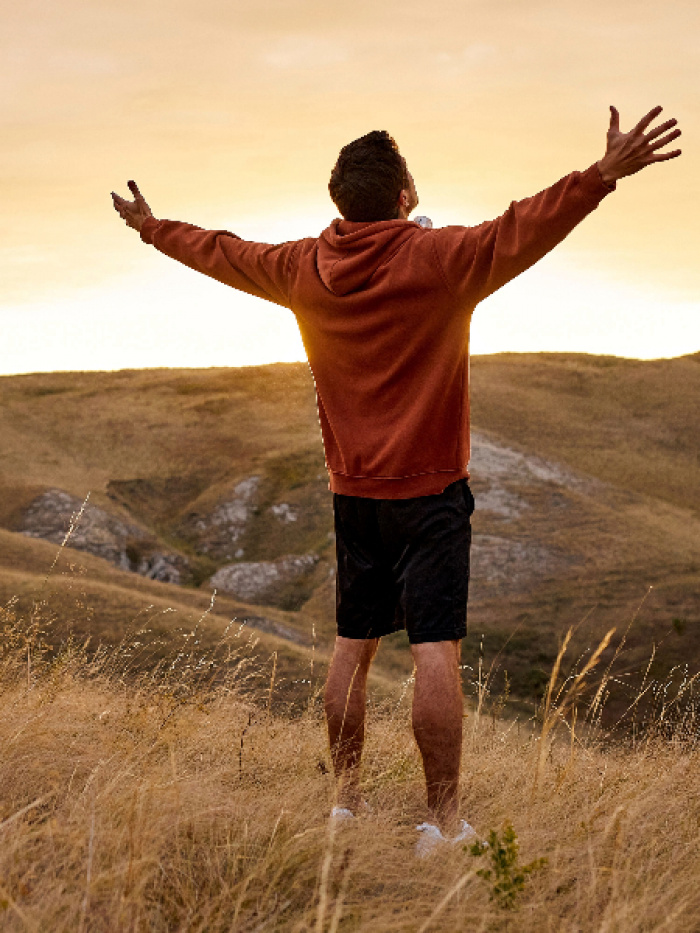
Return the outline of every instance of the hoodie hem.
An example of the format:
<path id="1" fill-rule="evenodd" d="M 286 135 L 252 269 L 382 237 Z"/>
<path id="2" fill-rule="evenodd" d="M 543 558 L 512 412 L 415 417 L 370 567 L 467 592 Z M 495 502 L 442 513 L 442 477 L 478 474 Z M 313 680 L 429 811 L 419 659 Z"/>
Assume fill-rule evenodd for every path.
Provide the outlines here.
<path id="1" fill-rule="evenodd" d="M 465 467 L 461 469 L 446 470 L 401 477 L 381 477 L 351 476 L 330 472 L 330 490 L 336 494 L 363 498 L 382 499 L 406 499 L 440 494 L 451 484 L 461 479 L 469 479 L 469 472 Z"/>

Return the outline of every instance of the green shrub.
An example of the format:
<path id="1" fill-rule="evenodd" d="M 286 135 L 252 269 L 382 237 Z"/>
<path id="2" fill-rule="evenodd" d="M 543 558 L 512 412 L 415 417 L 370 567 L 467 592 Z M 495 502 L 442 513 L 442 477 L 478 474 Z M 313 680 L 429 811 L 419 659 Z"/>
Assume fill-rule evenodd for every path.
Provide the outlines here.
<path id="1" fill-rule="evenodd" d="M 466 848 L 475 858 L 488 855 L 492 867 L 478 870 L 477 875 L 492 884 L 491 899 L 507 909 L 515 909 L 517 896 L 523 891 L 528 875 L 546 866 L 547 858 L 539 858 L 524 866 L 519 866 L 519 845 L 512 824 L 504 822 L 501 838 L 496 830 L 491 830 L 487 844 L 479 840 Z"/>

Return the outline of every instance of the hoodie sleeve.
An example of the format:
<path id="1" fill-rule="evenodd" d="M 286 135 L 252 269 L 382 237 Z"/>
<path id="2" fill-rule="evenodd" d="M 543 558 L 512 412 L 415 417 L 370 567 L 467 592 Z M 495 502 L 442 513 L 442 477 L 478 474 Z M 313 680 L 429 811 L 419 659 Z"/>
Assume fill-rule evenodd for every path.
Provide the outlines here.
<path id="1" fill-rule="evenodd" d="M 193 269 L 234 288 L 286 307 L 290 307 L 290 282 L 292 263 L 298 241 L 272 245 L 247 241 L 227 231 L 210 231 L 182 222 L 149 218 L 142 224 L 141 237 L 145 243 L 154 245 L 159 251 Z"/>
<path id="2" fill-rule="evenodd" d="M 532 197 L 512 203 L 502 216 L 472 228 L 449 226 L 436 230 L 436 243 L 439 257 L 449 288 L 470 306 L 474 306 L 542 258 L 567 236 L 614 188 L 603 183 L 597 164 L 582 172 L 573 172 L 550 187 Z"/>

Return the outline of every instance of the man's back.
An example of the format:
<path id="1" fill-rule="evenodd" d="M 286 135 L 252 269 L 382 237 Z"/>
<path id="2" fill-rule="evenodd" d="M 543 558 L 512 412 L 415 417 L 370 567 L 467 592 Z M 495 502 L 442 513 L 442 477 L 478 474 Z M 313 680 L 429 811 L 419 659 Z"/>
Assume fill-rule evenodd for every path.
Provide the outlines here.
<path id="1" fill-rule="evenodd" d="M 317 387 L 319 411 L 332 489 L 340 493 L 388 498 L 424 495 L 466 474 L 464 407 L 470 309 L 449 289 L 437 251 L 436 234 L 409 221 L 395 220 L 363 224 L 335 221 L 316 242 L 301 244 L 296 276 L 292 280 L 291 299 Z"/>

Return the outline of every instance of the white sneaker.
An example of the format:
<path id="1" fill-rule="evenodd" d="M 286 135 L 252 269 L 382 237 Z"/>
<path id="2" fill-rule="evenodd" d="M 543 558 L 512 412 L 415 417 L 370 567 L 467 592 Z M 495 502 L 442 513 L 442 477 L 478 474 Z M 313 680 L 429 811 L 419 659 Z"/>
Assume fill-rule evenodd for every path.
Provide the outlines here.
<path id="1" fill-rule="evenodd" d="M 416 828 L 421 835 L 416 844 L 415 853 L 418 858 L 424 858 L 429 855 L 442 844 L 448 844 L 453 845 L 470 841 L 476 838 L 476 831 L 464 820 L 460 820 L 460 831 L 454 836 L 450 838 L 445 837 L 437 825 L 426 822 L 419 824 Z"/>
<path id="2" fill-rule="evenodd" d="M 333 807 L 330 814 L 330 819 L 335 822 L 343 822 L 353 820 L 355 819 L 355 815 L 350 809 L 342 807 Z"/>
<path id="3" fill-rule="evenodd" d="M 356 818 L 356 815 L 362 816 L 372 814 L 373 812 L 372 808 L 365 799 L 361 799 L 358 805 L 358 813 L 348 808 L 336 806 L 331 809 L 330 819 L 336 821 L 348 821 Z"/>

